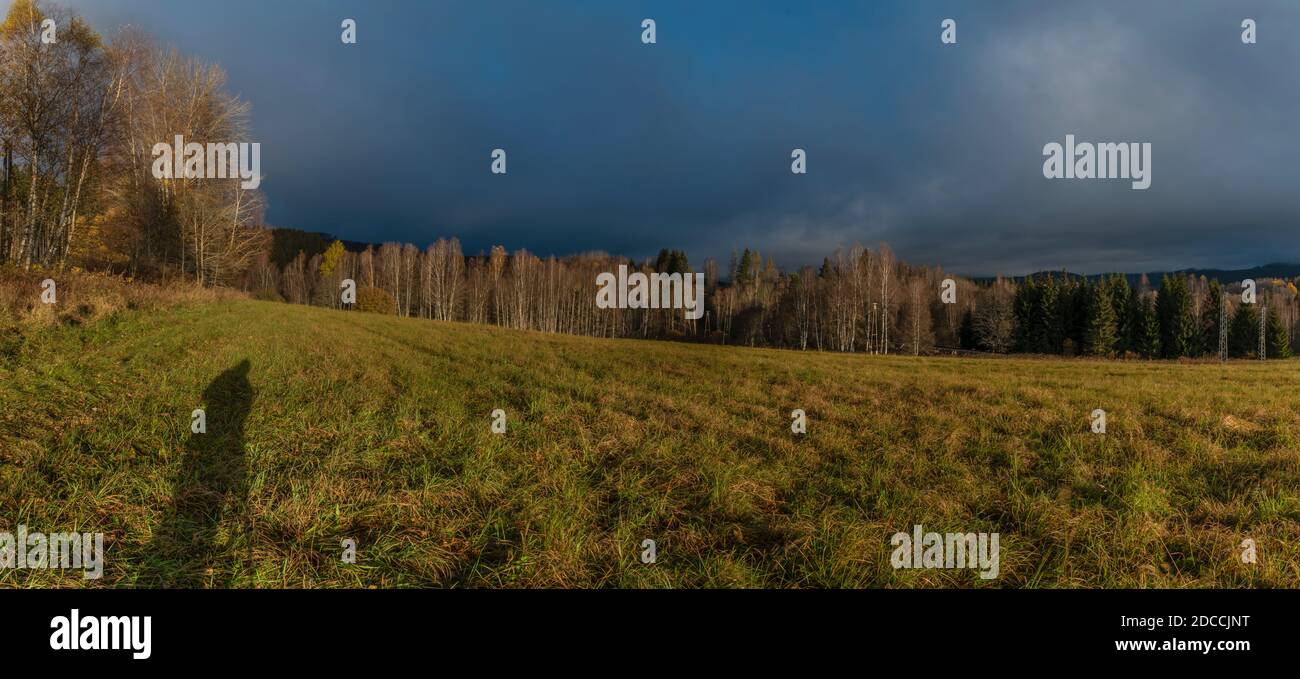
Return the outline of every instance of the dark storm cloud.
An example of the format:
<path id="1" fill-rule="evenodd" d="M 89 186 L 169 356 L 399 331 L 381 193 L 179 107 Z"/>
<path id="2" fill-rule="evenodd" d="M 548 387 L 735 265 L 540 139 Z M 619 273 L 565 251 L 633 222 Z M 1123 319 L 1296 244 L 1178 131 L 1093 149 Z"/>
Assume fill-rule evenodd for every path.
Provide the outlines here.
<path id="1" fill-rule="evenodd" d="M 262 141 L 270 222 L 360 240 L 426 242 L 456 234 L 472 252 L 497 243 L 550 255 L 599 249 L 641 257 L 668 246 L 725 261 L 732 248 L 756 247 L 787 268 L 818 261 L 840 244 L 889 242 L 901 258 L 971 275 L 1066 267 L 1077 271 L 1142 270 L 1189 266 L 1239 266 L 1300 259 L 1297 136 L 1300 5 L 1284 0 L 1235 4 L 1208 1 L 1043 3 L 793 2 L 468 2 L 81 0 L 69 3 L 102 29 L 128 22 L 230 71 L 231 88 L 253 104 L 254 141 Z M 1042 146 L 1071 133 L 1081 141 L 1152 142 L 1152 188 L 1135 192 L 1123 181 L 1050 181 L 1042 178 Z M 489 152 L 499 146 L 509 153 L 509 175 L 491 176 Z M 358 20 L 359 45 L 341 45 L 339 23 L 345 16 Z M 1259 45 L 1242 45 L 1239 25 L 1247 15 L 1259 21 Z M 939 22 L 947 16 L 958 21 L 958 45 L 941 46 Z M 790 150 L 807 149 L 809 174 L 790 174 Z M 658 45 L 640 44 L 640 20 L 658 20 Z"/>

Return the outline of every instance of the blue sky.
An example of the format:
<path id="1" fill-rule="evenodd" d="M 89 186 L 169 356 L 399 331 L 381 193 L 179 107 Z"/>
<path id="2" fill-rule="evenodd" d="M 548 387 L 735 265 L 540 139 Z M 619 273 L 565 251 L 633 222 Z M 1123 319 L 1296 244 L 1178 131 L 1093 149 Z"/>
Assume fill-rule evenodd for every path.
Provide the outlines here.
<path id="1" fill-rule="evenodd" d="M 253 141 L 261 142 L 269 223 L 359 240 L 428 243 L 441 236 L 458 236 L 469 253 L 498 244 L 546 255 L 601 250 L 642 258 L 664 247 L 685 249 L 694 264 L 711 255 L 724 263 L 733 248 L 755 247 L 786 268 L 818 262 L 838 245 L 889 243 L 903 260 L 972 275 L 1068 268 L 1082 272 L 1214 266 L 1226 268 L 1300 259 L 1300 91 L 1294 84 L 1300 65 L 1300 2 L 1100 1 L 1073 3 L 957 1 L 733 2 L 286 0 L 64 0 L 106 34 L 127 22 L 229 71 L 231 89 L 252 104 Z M 1071 133 L 1083 141 L 1152 142 L 1152 188 L 1135 192 L 1123 181 L 1055 181 L 1042 178 L 1042 147 Z M 798 146 L 808 152 L 808 175 L 790 174 L 790 151 Z M 1242 45 L 1240 23 L 1247 16 L 1259 22 L 1259 44 Z M 358 21 L 358 45 L 343 45 L 339 38 L 344 17 Z M 489 173 L 491 149 L 508 152 L 508 175 Z M 957 45 L 940 44 L 941 20 L 957 20 Z M 640 22 L 656 19 L 658 44 L 642 45 Z"/>

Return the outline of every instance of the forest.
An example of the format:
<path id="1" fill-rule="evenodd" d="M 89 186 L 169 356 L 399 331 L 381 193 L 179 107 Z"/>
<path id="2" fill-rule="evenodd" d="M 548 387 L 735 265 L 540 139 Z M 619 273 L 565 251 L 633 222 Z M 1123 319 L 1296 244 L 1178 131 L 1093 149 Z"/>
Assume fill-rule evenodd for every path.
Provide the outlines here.
<path id="1" fill-rule="evenodd" d="M 281 266 L 263 255 L 256 260 L 245 286 L 261 298 L 339 308 L 342 282 L 351 278 L 362 290 L 357 305 L 368 311 L 592 336 L 672 339 L 822 351 L 921 354 L 961 351 L 1176 359 L 1219 356 L 1223 339 L 1228 357 L 1258 357 L 1261 314 L 1264 318 L 1265 357 L 1284 358 L 1292 355 L 1297 306 L 1296 280 L 1256 280 L 1255 301 L 1247 304 L 1243 283 L 1226 285 L 1202 275 L 1166 274 L 1155 286 L 1143 275 L 1134 286 L 1121 274 L 1086 277 L 1066 273 L 1034 275 L 1018 282 L 1003 277 L 985 283 L 947 274 L 939 267 L 914 266 L 898 261 L 888 246 L 840 248 L 816 267 L 786 273 L 754 249 L 733 254 L 725 271 L 712 258 L 703 261 L 707 313 L 697 321 L 685 320 L 679 310 L 597 309 L 593 303 L 596 275 L 624 266 L 647 273 L 695 273 L 683 251 L 662 249 L 655 258 L 639 262 L 602 253 L 543 258 L 521 249 L 509 255 L 503 246 L 467 257 L 456 238 L 441 239 L 423 250 L 411 244 L 390 243 L 354 250 L 337 241 L 310 256 L 303 250 Z M 945 278 L 954 281 L 956 295 L 945 304 L 940 293 Z"/>

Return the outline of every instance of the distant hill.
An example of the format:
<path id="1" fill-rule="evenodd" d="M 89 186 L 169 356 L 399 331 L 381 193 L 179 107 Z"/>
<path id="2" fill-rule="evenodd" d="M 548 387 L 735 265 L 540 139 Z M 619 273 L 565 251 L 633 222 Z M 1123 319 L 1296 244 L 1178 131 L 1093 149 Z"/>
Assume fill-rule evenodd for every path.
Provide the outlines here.
<path id="1" fill-rule="evenodd" d="M 1175 271 L 1158 271 L 1142 273 L 1124 273 L 1130 285 L 1135 285 L 1144 274 L 1153 285 L 1158 285 L 1161 278 L 1170 273 L 1190 274 L 1196 276 L 1204 276 L 1208 279 L 1216 279 L 1225 284 L 1237 283 L 1247 278 L 1254 279 L 1280 278 L 1285 279 L 1300 277 L 1300 264 L 1273 263 L 1251 268 L 1233 270 L 1215 269 L 1187 269 Z M 1017 283 L 1035 276 L 1052 275 L 1059 278 L 1063 275 L 1062 271 L 1040 271 L 1025 276 L 1007 277 Z M 988 283 L 994 281 L 995 277 L 981 277 L 972 279 L 978 283 Z M 1085 276 L 1090 280 L 1096 280 L 1107 274 L 1093 274 Z M 1085 277 L 1079 274 L 1064 272 L 1065 277 L 1077 278 Z"/>
<path id="2" fill-rule="evenodd" d="M 272 227 L 271 260 L 278 266 L 283 266 L 294 259 L 300 250 L 308 257 L 322 253 L 336 239 L 333 235 L 322 232 L 310 232 L 297 229 Z M 1186 269 L 1175 272 L 1159 271 L 1144 273 L 1153 286 L 1158 286 L 1161 277 L 1169 273 L 1185 273 L 1219 280 L 1223 284 L 1237 283 L 1247 278 L 1256 279 L 1275 278 L 1290 279 L 1300 277 L 1300 264 L 1272 263 L 1252 268 L 1234 270 L 1212 269 Z M 1018 283 L 1030 277 L 1051 275 L 1059 278 L 1063 275 L 1073 278 L 1081 278 L 1086 276 L 1059 271 L 1041 271 L 1022 276 L 1007 277 Z M 340 239 L 347 251 L 362 252 L 368 247 L 378 248 L 380 244 L 344 240 Z M 1137 284 L 1143 273 L 1125 273 L 1131 287 Z M 980 285 L 994 282 L 995 277 L 976 277 L 971 279 Z M 1090 274 L 1085 277 L 1095 281 L 1105 274 Z"/>
<path id="3" fill-rule="evenodd" d="M 272 237 L 271 260 L 278 266 L 282 267 L 296 257 L 299 251 L 304 252 L 307 258 L 324 252 L 336 238 L 331 234 L 320 232 L 311 232 L 288 228 L 271 228 Z M 340 239 L 347 251 L 362 252 L 373 244 Z"/>
<path id="4" fill-rule="evenodd" d="M 1190 269 L 1185 272 L 1198 276 L 1203 275 L 1209 279 L 1218 279 L 1221 283 L 1238 282 L 1247 278 L 1255 279 L 1270 278 L 1277 278 L 1288 279 L 1300 276 L 1300 264 L 1273 263 L 1251 268 L 1236 270 L 1208 269 Z M 1149 279 L 1159 281 L 1159 274 L 1147 273 Z"/>

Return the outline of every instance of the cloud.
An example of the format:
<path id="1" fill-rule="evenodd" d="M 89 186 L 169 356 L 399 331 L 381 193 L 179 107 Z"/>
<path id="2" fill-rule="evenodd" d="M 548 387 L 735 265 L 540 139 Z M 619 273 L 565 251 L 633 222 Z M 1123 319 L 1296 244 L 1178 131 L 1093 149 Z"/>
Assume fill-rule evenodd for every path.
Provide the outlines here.
<path id="1" fill-rule="evenodd" d="M 255 140 L 263 143 L 270 220 L 277 225 L 328 231 L 352 240 L 429 242 L 442 235 L 458 235 L 471 253 L 497 243 L 550 255 L 601 250 L 642 257 L 669 246 L 725 262 L 732 249 L 757 248 L 786 268 L 818 263 L 839 245 L 889 243 L 901 258 L 975 276 L 1065 267 L 1088 272 L 1202 266 L 1239 266 L 1300 257 L 1294 234 L 1300 212 L 1295 193 L 1299 96 L 1292 83 L 1300 49 L 1288 36 L 1300 31 L 1300 6 L 1286 0 L 1252 4 L 1261 43 L 1241 45 L 1239 24 L 1247 10 L 1206 1 L 975 4 L 830 2 L 782 7 L 741 2 L 571 3 L 498 2 L 286 3 L 232 0 L 217 15 L 206 5 L 153 0 L 71 1 L 101 29 L 130 20 L 165 40 L 228 68 L 233 89 L 252 102 Z M 1041 176 L 1042 146 L 1069 133 L 1085 141 L 1150 141 L 1154 151 L 1152 188 L 1133 192 L 1126 182 L 1046 180 Z M 359 45 L 343 47 L 337 36 L 344 15 L 358 19 Z M 487 172 L 492 148 L 507 149 L 510 170 L 504 178 Z M 950 15 L 958 21 L 958 45 L 939 44 L 939 21 Z M 808 151 L 809 174 L 789 173 L 790 149 Z M 640 44 L 640 20 L 657 19 L 659 44 Z"/>

